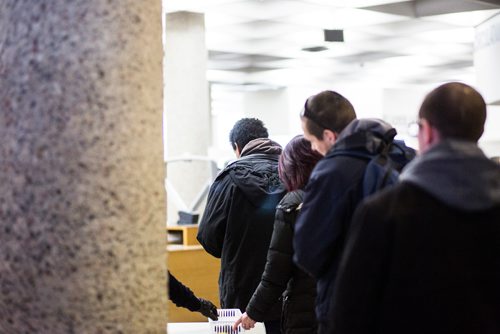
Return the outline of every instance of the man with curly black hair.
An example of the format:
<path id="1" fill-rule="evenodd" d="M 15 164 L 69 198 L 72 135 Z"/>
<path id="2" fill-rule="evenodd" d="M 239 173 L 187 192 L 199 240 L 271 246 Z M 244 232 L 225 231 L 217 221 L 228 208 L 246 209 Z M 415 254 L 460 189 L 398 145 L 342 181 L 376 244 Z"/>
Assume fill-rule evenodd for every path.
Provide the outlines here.
<path id="1" fill-rule="evenodd" d="M 230 143 L 238 158 L 241 150 L 247 143 L 255 139 L 262 138 L 268 138 L 268 132 L 261 120 L 254 118 L 243 118 L 235 123 L 235 124 L 230 132 L 229 137 Z"/>
<path id="2" fill-rule="evenodd" d="M 216 178 L 210 189 L 205 210 L 200 224 L 197 238 L 209 254 L 221 259 L 221 270 L 219 280 L 220 301 L 222 308 L 237 308 L 244 310 L 258 285 L 264 269 L 272 233 L 276 207 L 286 191 L 278 176 L 278 159 L 282 149 L 280 145 L 268 138 L 268 132 L 261 120 L 253 118 L 245 118 L 237 121 L 230 133 L 229 139 L 237 158 L 222 170 Z M 268 334 L 280 333 L 280 305 L 278 301 L 266 316 L 264 322 Z"/>

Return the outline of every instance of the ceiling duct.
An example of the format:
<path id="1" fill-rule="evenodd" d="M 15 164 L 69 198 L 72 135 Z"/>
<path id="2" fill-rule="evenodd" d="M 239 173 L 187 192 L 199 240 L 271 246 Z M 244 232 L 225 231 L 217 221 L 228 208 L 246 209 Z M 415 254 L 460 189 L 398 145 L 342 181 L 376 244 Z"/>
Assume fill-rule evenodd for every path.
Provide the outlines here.
<path id="1" fill-rule="evenodd" d="M 416 0 L 415 5 L 416 13 L 417 17 L 437 15 L 461 12 L 492 9 L 500 8 L 500 3 L 494 4 L 492 0 L 491 2 L 470 0 Z"/>
<path id="2" fill-rule="evenodd" d="M 500 9 L 500 0 L 415 0 L 411 1 L 401 2 L 375 6 L 365 7 L 363 9 L 371 10 L 386 13 L 411 17 L 415 18 L 429 16 L 446 14 L 479 10 Z"/>
<path id="3" fill-rule="evenodd" d="M 475 2 L 488 4 L 492 4 L 500 6 L 500 0 L 476 0 Z"/>

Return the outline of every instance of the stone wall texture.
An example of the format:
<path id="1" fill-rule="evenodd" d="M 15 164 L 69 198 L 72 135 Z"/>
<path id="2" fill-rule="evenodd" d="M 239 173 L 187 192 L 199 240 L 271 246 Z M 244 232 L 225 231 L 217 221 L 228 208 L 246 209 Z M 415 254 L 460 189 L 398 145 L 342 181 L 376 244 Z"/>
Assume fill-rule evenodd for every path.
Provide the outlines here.
<path id="1" fill-rule="evenodd" d="M 162 146 L 162 79 L 161 0 L 96 0 L 74 1 L 2 0 L 0 7 L 0 333 L 164 333 L 166 322 L 165 214 L 164 173 Z"/>

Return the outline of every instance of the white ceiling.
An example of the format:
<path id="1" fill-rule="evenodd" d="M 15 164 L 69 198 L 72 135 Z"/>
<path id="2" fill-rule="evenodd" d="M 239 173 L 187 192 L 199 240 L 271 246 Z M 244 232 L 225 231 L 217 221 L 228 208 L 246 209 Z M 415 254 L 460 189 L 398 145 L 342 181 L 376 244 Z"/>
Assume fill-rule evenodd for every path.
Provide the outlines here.
<path id="1" fill-rule="evenodd" d="M 460 80 L 470 82 L 474 80 L 473 53 L 474 27 L 500 11 L 500 1 L 490 0 L 417 0 L 409 1 L 387 0 L 164 0 L 165 12 L 190 11 L 205 13 L 207 49 L 209 53 L 208 78 L 213 82 L 247 85 L 258 84 L 281 86 L 297 83 L 331 84 L 335 82 L 373 82 L 385 87 L 407 84 L 423 84 L 454 80 Z M 345 42 L 324 42 L 323 29 L 343 29 Z M 320 46 L 328 48 L 320 52 L 306 52 L 303 48 Z M 456 13 L 450 12 L 468 10 Z"/>

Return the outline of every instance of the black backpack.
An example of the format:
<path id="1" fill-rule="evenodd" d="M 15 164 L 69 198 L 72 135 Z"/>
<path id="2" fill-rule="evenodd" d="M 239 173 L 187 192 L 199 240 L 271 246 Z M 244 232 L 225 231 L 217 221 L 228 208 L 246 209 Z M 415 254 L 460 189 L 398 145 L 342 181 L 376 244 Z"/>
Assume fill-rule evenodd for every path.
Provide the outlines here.
<path id="1" fill-rule="evenodd" d="M 340 150 L 334 151 L 333 156 L 338 156 L 338 155 L 354 157 L 368 161 L 363 178 L 363 197 L 368 196 L 388 186 L 396 184 L 398 181 L 399 175 L 404 166 L 412 160 L 416 155 L 416 151 L 408 146 L 401 140 L 393 140 L 396 133 L 395 129 L 390 129 L 383 137 L 373 134 L 382 140 L 382 144 L 379 151 L 373 155 L 368 152 L 360 150 Z"/>

